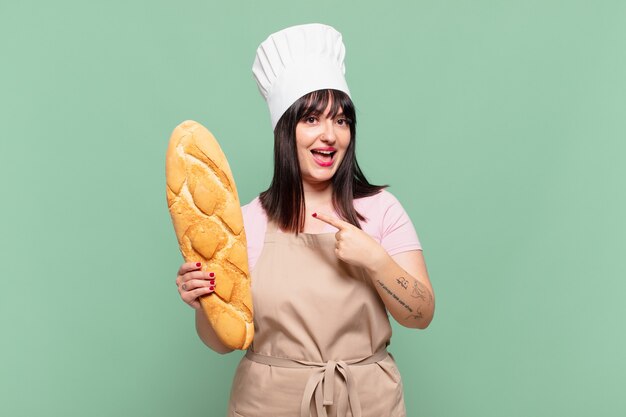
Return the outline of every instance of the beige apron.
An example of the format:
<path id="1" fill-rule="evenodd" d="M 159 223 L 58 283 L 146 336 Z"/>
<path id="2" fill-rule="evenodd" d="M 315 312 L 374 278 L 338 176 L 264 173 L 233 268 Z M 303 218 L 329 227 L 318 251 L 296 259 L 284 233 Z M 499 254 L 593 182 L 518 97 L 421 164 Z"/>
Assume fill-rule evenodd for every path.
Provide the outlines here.
<path id="1" fill-rule="evenodd" d="M 363 271 L 338 260 L 335 254 L 335 233 L 293 235 L 278 231 L 276 225 L 269 222 L 262 253 L 252 273 L 252 290 L 255 313 L 255 337 L 251 347 L 239 364 L 234 377 L 227 417 L 406 417 L 401 378 L 393 358 L 386 350 L 391 336 L 391 328 L 384 304 Z"/>

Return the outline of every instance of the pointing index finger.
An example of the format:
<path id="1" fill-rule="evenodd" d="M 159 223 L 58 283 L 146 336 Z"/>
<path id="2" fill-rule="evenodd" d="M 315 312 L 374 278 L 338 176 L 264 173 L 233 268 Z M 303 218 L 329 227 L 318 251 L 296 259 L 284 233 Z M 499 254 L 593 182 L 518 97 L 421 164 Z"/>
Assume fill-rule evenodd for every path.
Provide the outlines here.
<path id="1" fill-rule="evenodd" d="M 352 225 L 351 224 L 344 221 L 333 216 L 331 216 L 321 213 L 313 213 L 313 217 L 333 226 L 340 230 L 342 230 L 347 228 Z"/>

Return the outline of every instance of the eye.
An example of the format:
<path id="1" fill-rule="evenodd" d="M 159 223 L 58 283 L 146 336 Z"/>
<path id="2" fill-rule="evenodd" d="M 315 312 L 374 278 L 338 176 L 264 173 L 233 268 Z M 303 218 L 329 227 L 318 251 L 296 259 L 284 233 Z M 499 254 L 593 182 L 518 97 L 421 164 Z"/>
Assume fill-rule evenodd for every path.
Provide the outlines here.
<path id="1" fill-rule="evenodd" d="M 349 119 L 345 118 L 342 117 L 337 120 L 337 124 L 339 124 L 341 126 L 346 126 L 350 124 L 350 123 Z"/>

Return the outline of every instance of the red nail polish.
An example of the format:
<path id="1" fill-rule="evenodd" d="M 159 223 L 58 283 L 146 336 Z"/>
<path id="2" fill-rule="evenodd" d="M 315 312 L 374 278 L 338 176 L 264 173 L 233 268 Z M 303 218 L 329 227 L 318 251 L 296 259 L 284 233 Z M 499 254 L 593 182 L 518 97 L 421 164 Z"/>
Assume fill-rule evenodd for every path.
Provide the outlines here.
<path id="1" fill-rule="evenodd" d="M 313 217 L 317 217 L 317 213 L 313 213 L 312 215 Z"/>
<path id="2" fill-rule="evenodd" d="M 214 286 L 212 286 L 208 288 L 211 290 L 214 290 Z"/>
<path id="3" fill-rule="evenodd" d="M 197 264 L 196 262 L 196 267 L 200 267 L 201 265 L 201 264 L 199 261 Z"/>
<path id="4" fill-rule="evenodd" d="M 209 274 L 210 277 L 214 277 L 216 275 L 212 272 L 210 273 Z"/>

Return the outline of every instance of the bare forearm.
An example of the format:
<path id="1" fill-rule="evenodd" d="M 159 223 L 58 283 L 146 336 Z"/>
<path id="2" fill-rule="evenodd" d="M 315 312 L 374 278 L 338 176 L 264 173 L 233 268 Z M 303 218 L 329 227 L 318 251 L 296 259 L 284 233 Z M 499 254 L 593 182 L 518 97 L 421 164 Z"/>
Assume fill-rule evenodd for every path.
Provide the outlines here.
<path id="1" fill-rule="evenodd" d="M 406 327 L 424 329 L 431 323 L 434 313 L 434 297 L 431 289 L 417 277 L 413 277 L 397 264 L 390 256 L 387 255 L 369 269 L 369 274 L 373 284 L 388 310 L 397 322 Z"/>
<path id="2" fill-rule="evenodd" d="M 201 309 L 197 309 L 195 313 L 196 315 L 195 320 L 197 333 L 204 344 L 216 352 L 221 354 L 225 354 L 234 351 L 222 343 L 207 319 L 205 313 Z"/>

